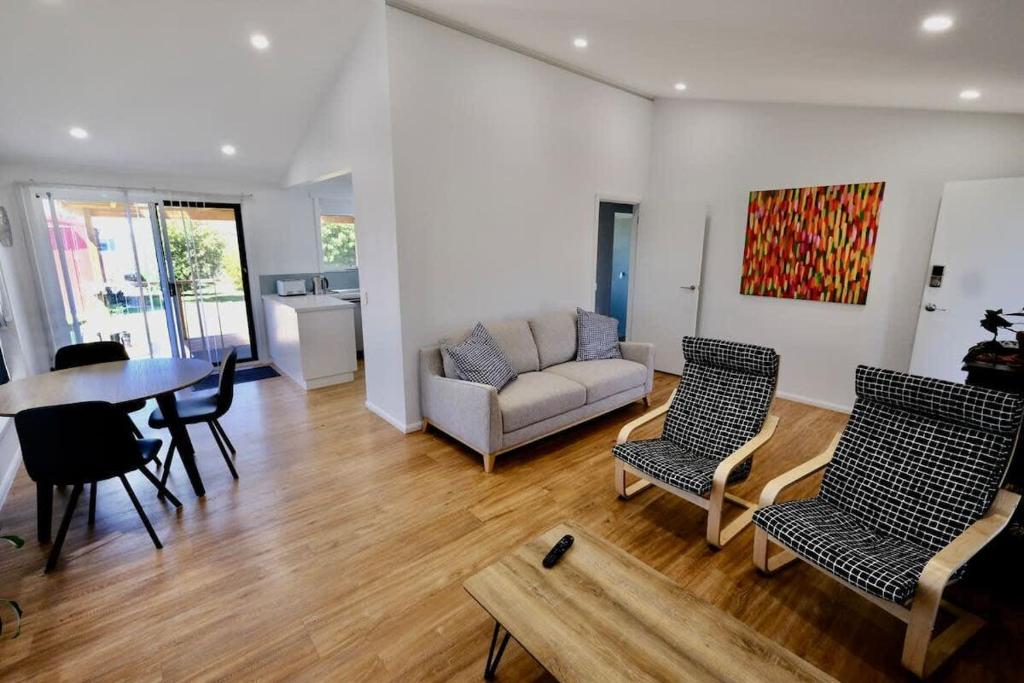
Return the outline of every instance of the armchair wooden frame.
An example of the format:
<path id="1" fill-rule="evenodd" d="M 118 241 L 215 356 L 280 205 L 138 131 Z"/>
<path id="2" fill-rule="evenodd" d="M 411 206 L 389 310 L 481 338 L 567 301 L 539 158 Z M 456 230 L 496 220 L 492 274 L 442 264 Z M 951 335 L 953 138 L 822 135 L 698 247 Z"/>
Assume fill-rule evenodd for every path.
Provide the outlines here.
<path id="1" fill-rule="evenodd" d="M 942 595 L 954 574 L 1007 526 L 1022 496 L 1001 488 L 988 512 L 940 551 L 926 564 L 919 579 L 914 597 L 904 605 L 887 601 L 866 592 L 833 575 L 787 549 L 772 556 L 768 554 L 770 544 L 783 545 L 761 528 L 755 528 L 754 563 L 762 574 L 768 575 L 798 559 L 803 561 L 867 599 L 907 624 L 902 657 L 902 665 L 922 680 L 930 675 L 984 625 L 984 620 L 944 600 Z M 828 449 L 818 456 L 770 481 L 762 491 L 759 507 L 771 506 L 784 489 L 820 471 L 832 460 L 841 432 L 833 440 Z M 954 617 L 954 621 L 937 635 L 934 631 L 940 607 Z"/>
<path id="2" fill-rule="evenodd" d="M 757 508 L 757 504 L 726 492 L 728 479 L 733 470 L 750 457 L 773 436 L 779 421 L 777 416 L 769 415 L 760 432 L 745 444 L 720 462 L 715 471 L 711 490 L 708 498 L 650 478 L 648 475 L 615 457 L 614 483 L 617 494 L 624 499 L 628 499 L 653 485 L 684 499 L 708 511 L 706 538 L 711 547 L 719 549 L 752 523 L 753 515 Z M 667 413 L 676 394 L 674 389 L 667 402 L 626 424 L 619 432 L 616 444 L 626 443 L 633 431 Z M 743 512 L 722 529 L 722 514 L 726 501 L 742 508 Z M 627 485 L 627 475 L 636 477 L 636 481 Z"/>

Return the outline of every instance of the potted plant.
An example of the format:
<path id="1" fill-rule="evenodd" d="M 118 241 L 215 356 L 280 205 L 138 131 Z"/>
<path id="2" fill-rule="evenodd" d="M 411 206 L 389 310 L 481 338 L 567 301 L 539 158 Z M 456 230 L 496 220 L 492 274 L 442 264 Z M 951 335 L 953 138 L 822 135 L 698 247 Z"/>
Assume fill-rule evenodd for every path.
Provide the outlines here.
<path id="1" fill-rule="evenodd" d="M 1024 330 L 1016 331 L 1017 346 L 1007 345 L 998 339 L 1000 332 L 1004 330 L 1012 331 L 1015 326 L 1024 324 L 1012 322 L 1006 318 L 1013 317 L 1024 318 L 1024 310 L 1012 313 L 1004 313 L 1002 309 L 985 310 L 985 316 L 980 322 L 981 327 L 992 334 L 992 338 L 974 345 L 968 352 L 964 359 L 965 362 L 981 360 L 991 362 L 1006 362 L 1017 363 L 1021 361 L 1021 350 L 1024 346 Z"/>

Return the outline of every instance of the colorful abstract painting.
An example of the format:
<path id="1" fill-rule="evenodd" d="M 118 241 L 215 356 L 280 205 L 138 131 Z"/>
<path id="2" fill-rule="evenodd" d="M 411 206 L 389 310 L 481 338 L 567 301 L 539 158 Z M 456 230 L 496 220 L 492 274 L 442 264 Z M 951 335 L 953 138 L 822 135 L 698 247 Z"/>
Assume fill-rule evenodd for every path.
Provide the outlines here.
<path id="1" fill-rule="evenodd" d="M 741 294 L 855 304 L 866 304 L 885 182 L 867 183 L 756 191 L 750 193 L 741 285 Z"/>

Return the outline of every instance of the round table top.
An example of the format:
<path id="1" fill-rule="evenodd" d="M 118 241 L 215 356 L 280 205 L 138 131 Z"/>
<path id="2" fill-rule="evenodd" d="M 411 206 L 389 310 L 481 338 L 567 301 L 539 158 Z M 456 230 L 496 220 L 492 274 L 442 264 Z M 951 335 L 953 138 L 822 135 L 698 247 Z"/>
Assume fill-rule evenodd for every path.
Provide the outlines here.
<path id="1" fill-rule="evenodd" d="M 12 416 L 25 409 L 90 401 L 102 401 L 120 403 L 149 398 L 176 391 L 201 381 L 212 372 L 213 366 L 207 361 L 195 359 L 140 359 L 96 364 L 45 373 L 13 381 L 0 386 L 0 416 Z"/>

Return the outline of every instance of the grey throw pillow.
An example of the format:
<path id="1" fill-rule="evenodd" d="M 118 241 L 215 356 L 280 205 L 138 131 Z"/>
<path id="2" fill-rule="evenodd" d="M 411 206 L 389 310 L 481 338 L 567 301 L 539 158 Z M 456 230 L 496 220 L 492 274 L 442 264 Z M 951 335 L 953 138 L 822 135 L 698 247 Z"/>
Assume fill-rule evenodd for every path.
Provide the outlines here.
<path id="1" fill-rule="evenodd" d="M 444 347 L 455 365 L 460 379 L 491 385 L 500 391 L 510 382 L 516 379 L 517 375 L 512 365 L 483 325 L 478 322 L 469 335 L 460 343 Z"/>
<path id="2" fill-rule="evenodd" d="M 576 361 L 583 361 L 603 359 L 621 358 L 618 342 L 618 321 L 614 318 L 577 308 L 577 337 L 578 341 Z"/>

